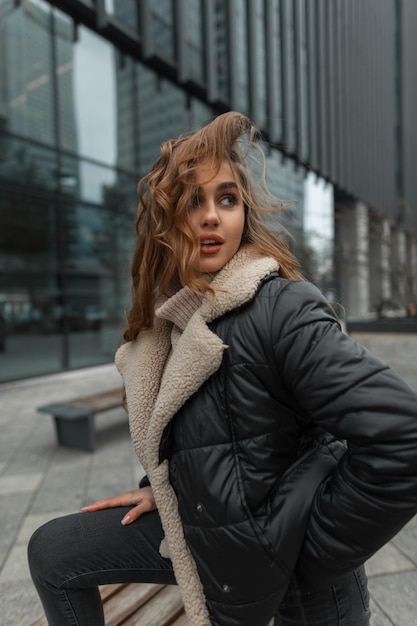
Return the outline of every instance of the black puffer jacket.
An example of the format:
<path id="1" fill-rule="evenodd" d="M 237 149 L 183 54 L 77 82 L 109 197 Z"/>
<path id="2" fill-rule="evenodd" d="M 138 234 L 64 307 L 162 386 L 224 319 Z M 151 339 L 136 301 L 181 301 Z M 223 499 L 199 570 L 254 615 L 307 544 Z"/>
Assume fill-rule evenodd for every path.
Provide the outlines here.
<path id="1" fill-rule="evenodd" d="M 341 331 L 332 310 L 316 288 L 305 282 L 287 281 L 272 273 L 261 285 L 253 300 L 211 322 L 209 327 L 228 346 L 219 369 L 183 405 L 165 429 L 160 448 L 160 461 L 169 460 L 169 477 L 177 497 L 186 540 L 194 558 L 203 585 L 212 624 L 220 626 L 266 626 L 286 586 L 308 522 L 307 532 L 296 570 L 299 583 L 311 589 L 327 586 L 340 575 L 355 568 L 386 542 L 417 512 L 417 395 L 385 365 Z M 307 480 L 288 499 L 280 489 L 280 478 L 295 458 L 302 433 L 315 425 L 348 442 L 348 449 L 333 476 L 318 487 Z M 291 478 L 284 483 L 291 495 Z M 283 516 L 286 501 L 290 507 Z"/>
<path id="2" fill-rule="evenodd" d="M 318 290 L 308 283 L 284 280 L 276 274 L 277 263 L 243 246 L 211 281 L 217 298 L 205 298 L 190 310 L 190 292 L 186 286 L 158 308 L 154 326 L 117 350 L 116 363 L 124 379 L 133 444 L 149 478 L 165 533 L 161 553 L 168 549 L 189 620 L 195 626 L 269 626 L 275 608 L 279 605 L 295 567 L 299 582 L 309 588 L 324 587 L 365 560 L 404 525 L 417 510 L 417 394 L 361 346 L 341 332 L 333 312 Z M 320 481 L 334 462 L 335 443 L 324 446 L 288 471 L 312 426 L 347 441 L 348 449 L 330 480 Z"/>

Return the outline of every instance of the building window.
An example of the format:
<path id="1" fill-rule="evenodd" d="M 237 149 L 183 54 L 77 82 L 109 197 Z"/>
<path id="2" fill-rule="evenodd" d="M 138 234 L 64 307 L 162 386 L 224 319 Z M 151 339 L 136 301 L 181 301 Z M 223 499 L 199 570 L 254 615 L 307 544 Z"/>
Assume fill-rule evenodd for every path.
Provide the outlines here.
<path id="1" fill-rule="evenodd" d="M 107 14 L 114 18 L 122 24 L 137 33 L 139 29 L 138 12 L 138 2 L 135 0 L 105 0 L 105 7 Z"/>
<path id="2" fill-rule="evenodd" d="M 175 59 L 174 32 L 174 16 L 172 0 L 160 0 L 150 4 L 151 20 L 151 33 L 154 52 L 171 61 Z"/>

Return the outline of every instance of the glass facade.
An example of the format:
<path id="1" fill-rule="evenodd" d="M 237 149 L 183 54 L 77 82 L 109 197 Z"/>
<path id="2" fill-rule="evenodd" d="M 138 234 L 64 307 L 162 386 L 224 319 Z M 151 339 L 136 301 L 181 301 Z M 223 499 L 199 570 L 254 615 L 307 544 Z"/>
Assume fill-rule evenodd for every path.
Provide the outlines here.
<path id="1" fill-rule="evenodd" d="M 251 61 L 246 44 L 251 16 L 247 3 L 241 0 L 231 3 L 184 0 L 181 13 L 173 0 L 147 4 L 145 14 L 133 0 L 106 0 L 102 6 L 112 28 L 103 35 L 45 0 L 0 0 L 0 382 L 111 361 L 121 338 L 124 313 L 129 300 L 131 254 L 134 240 L 134 217 L 137 203 L 136 188 L 138 179 L 147 172 L 158 153 L 162 141 L 208 122 L 219 110 L 202 95 L 189 90 L 157 63 L 182 64 L 184 79 L 203 89 L 211 62 L 216 68 L 216 103 L 234 101 L 236 108 L 245 112 L 255 102 L 259 125 L 267 125 L 269 112 L 281 117 L 279 40 L 272 42 L 261 26 L 267 18 L 263 1 L 256 2 L 253 36 L 262 46 Z M 285 200 L 293 200 L 282 219 L 283 225 L 295 234 L 296 247 L 303 246 L 304 170 L 273 147 L 267 152 L 268 183 L 273 193 Z M 139 59 L 111 39 L 118 23 L 125 36 L 128 28 L 139 34 L 143 19 L 150 27 L 147 37 L 151 61 Z M 273 66 L 279 71 L 273 87 L 276 95 L 271 109 L 267 72 L 267 54 L 273 49 L 276 57 Z M 249 99 L 250 85 L 255 74 L 258 91 L 256 101 Z M 178 20 L 182 15 L 184 41 L 178 42 Z M 93 2 L 74 0 L 74 7 L 81 5 L 96 10 Z M 279 13 L 270 25 L 276 35 L 280 30 Z M 211 43 L 208 47 L 208 19 L 212 23 Z M 182 56 L 178 54 L 180 42 L 184 46 Z"/>
<path id="2" fill-rule="evenodd" d="M 187 0 L 185 7 L 185 27 L 184 31 L 186 48 L 185 51 L 185 59 L 187 75 L 191 80 L 201 84 L 205 82 L 204 43 L 204 38 L 203 5 L 202 0 Z"/>
<path id="3" fill-rule="evenodd" d="M 173 0 L 158 0 L 158 2 L 149 3 L 150 14 L 150 28 L 153 51 L 161 56 L 171 60 L 175 58 L 174 20 L 174 7 Z"/>
<path id="4" fill-rule="evenodd" d="M 137 34 L 139 30 L 139 19 L 138 4 L 136 0 L 105 0 L 104 4 L 107 15 L 115 19 L 116 23 L 119 22 L 122 26 L 131 30 Z"/>
<path id="5" fill-rule="evenodd" d="M 122 123 L 117 106 L 118 54 L 112 45 L 83 26 L 76 28 L 71 18 L 45 2 L 30 0 L 16 7 L 13 2 L 3 2 L 0 26 L 2 45 L 2 118 L 0 148 L 0 308 L 5 337 L 0 355 L 0 380 L 9 380 L 63 369 L 108 362 L 120 340 L 122 313 L 127 303 L 130 258 L 132 246 L 132 220 L 136 204 L 136 172 L 134 162 L 118 164 L 118 126 Z"/>

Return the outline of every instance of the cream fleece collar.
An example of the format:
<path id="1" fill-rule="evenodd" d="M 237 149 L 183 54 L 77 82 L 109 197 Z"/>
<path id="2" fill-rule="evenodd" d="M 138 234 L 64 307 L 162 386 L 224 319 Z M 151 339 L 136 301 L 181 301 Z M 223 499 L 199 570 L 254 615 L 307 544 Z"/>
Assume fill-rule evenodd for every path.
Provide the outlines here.
<path id="1" fill-rule="evenodd" d="M 124 344 L 116 353 L 116 364 L 124 380 L 132 440 L 138 455 L 151 483 L 155 499 L 163 526 L 176 577 L 182 596 L 186 612 L 193 626 L 210 626 L 203 590 L 193 558 L 184 539 L 182 526 L 175 494 L 169 482 L 168 461 L 159 464 L 159 446 L 164 428 L 183 405 L 220 366 L 226 348 L 221 339 L 208 328 L 208 323 L 251 300 L 254 296 L 262 279 L 280 267 L 274 259 L 256 254 L 247 247 L 243 247 L 213 279 L 212 285 L 216 290 L 216 297 L 206 296 L 189 319 L 168 362 L 167 359 L 171 349 L 171 321 L 156 317 L 152 330 L 141 332 L 135 341 Z"/>

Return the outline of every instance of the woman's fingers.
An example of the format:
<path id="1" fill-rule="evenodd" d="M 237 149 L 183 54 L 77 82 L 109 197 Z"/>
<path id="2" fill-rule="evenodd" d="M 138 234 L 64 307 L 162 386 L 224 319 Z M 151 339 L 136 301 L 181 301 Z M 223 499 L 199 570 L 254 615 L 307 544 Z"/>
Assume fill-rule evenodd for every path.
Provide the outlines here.
<path id="1" fill-rule="evenodd" d="M 121 521 L 121 525 L 127 525 L 133 522 L 140 517 L 143 513 L 151 511 L 156 509 L 156 505 L 153 496 L 152 491 L 150 487 L 147 487 L 140 490 L 142 492 L 140 502 L 125 515 Z"/>
<path id="2" fill-rule="evenodd" d="M 83 511 L 92 512 L 100 510 L 122 506 L 129 506 L 138 504 L 147 495 L 140 493 L 151 488 L 146 486 L 146 488 L 129 491 L 117 496 L 106 498 L 85 506 L 81 510 Z"/>

